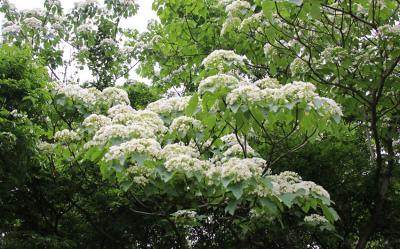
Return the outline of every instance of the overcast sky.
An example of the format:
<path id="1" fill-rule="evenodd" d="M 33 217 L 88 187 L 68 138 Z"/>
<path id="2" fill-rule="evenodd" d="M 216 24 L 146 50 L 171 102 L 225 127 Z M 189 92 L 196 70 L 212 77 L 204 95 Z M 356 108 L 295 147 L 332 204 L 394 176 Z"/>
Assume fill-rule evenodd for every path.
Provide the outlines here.
<path id="1" fill-rule="evenodd" d="M 145 31 L 147 27 L 147 24 L 150 19 L 157 19 L 156 13 L 151 8 L 153 0 L 135 0 L 139 5 L 139 9 L 137 14 L 135 16 L 121 22 L 121 27 L 130 28 L 135 28 L 141 31 Z M 44 0 L 8 0 L 12 3 L 20 10 L 24 9 L 43 8 Z M 67 11 L 73 7 L 75 2 L 81 2 L 82 1 L 68 0 L 60 0 L 63 8 Z M 79 73 L 79 77 L 82 82 L 91 78 L 90 73 L 87 69 Z M 148 80 L 141 78 L 131 71 L 130 77 L 149 83 Z M 0 30 L 4 20 L 3 15 L 0 14 Z M 99 0 L 100 4 L 104 2 L 103 0 Z"/>

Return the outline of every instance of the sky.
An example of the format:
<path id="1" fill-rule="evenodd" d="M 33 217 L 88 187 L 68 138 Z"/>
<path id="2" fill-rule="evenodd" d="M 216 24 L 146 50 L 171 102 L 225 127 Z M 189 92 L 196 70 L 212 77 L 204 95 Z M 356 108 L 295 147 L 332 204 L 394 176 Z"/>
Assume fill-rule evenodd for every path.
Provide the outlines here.
<path id="1" fill-rule="evenodd" d="M 128 28 L 135 28 L 141 32 L 146 31 L 148 21 L 152 19 L 157 19 L 157 15 L 152 9 L 152 4 L 153 0 L 136 0 L 136 2 L 139 6 L 138 12 L 135 16 L 125 20 L 121 21 L 121 27 Z M 9 0 L 9 2 L 14 4 L 18 10 L 26 9 L 43 8 L 44 0 Z M 61 4 L 65 11 L 67 11 L 73 7 L 75 2 L 80 2 L 84 0 L 60 0 Z M 79 77 L 82 82 L 91 78 L 90 72 L 88 70 L 84 70 L 79 73 Z M 149 83 L 147 79 L 144 79 L 140 77 L 132 70 L 130 77 L 134 79 L 139 80 L 146 83 Z M 4 18 L 2 14 L 0 14 L 0 30 L 3 23 L 4 23 Z M 100 3 L 103 3 L 103 0 L 99 0 Z"/>

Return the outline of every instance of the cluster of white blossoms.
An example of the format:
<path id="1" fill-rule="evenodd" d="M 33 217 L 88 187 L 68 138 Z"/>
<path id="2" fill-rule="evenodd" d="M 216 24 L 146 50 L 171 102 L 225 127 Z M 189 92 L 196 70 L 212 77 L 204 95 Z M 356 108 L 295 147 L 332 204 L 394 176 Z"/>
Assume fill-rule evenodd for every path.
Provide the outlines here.
<path id="1" fill-rule="evenodd" d="M 96 0 L 84 0 L 86 1 L 76 2 L 74 3 L 74 7 L 77 9 L 82 9 L 93 6 L 98 6 L 99 4 L 100 3 Z"/>
<path id="2" fill-rule="evenodd" d="M 262 22 L 264 17 L 262 12 L 261 12 L 254 14 L 244 19 L 243 20 L 240 25 L 239 29 L 242 30 L 248 29 L 251 28 L 260 26 L 260 25 Z"/>
<path id="3" fill-rule="evenodd" d="M 124 104 L 129 105 L 130 103 L 129 97 L 127 92 L 122 89 L 114 87 L 106 87 L 102 92 L 104 99 L 113 105 L 120 104 Z"/>
<path id="4" fill-rule="evenodd" d="M 263 96 L 262 97 L 261 89 L 255 85 L 253 84 L 241 84 L 236 88 L 234 89 L 227 95 L 226 100 L 228 105 L 233 105 L 240 101 L 257 102 L 261 100 Z"/>
<path id="5" fill-rule="evenodd" d="M 279 88 L 281 86 L 278 80 L 275 78 L 266 77 L 266 78 L 261 79 L 254 82 L 254 84 L 260 88 L 260 89 L 273 88 Z"/>
<path id="6" fill-rule="evenodd" d="M 185 155 L 194 158 L 198 158 L 200 155 L 200 153 L 194 148 L 190 146 L 185 146 L 184 144 L 180 143 L 175 143 L 173 144 L 168 144 L 163 148 L 161 153 L 163 158 L 167 159 L 167 160 L 175 157 L 178 155 Z"/>
<path id="7" fill-rule="evenodd" d="M 295 193 L 300 190 L 304 191 L 304 195 L 311 195 L 309 194 L 314 193 L 329 199 L 330 199 L 329 193 L 322 187 L 310 181 L 303 181 L 300 176 L 296 173 L 288 171 L 284 171 L 278 175 L 273 175 L 269 176 L 272 180 L 274 194 L 279 195 L 286 193 Z"/>
<path id="8" fill-rule="evenodd" d="M 133 114 L 136 112 L 130 105 L 122 104 L 118 104 L 110 108 L 107 112 L 107 113 L 110 118 L 114 118 L 118 115 L 125 114 Z"/>
<path id="9" fill-rule="evenodd" d="M 163 98 L 147 105 L 146 109 L 154 112 L 160 114 L 168 114 L 180 112 L 183 112 L 186 108 L 191 97 L 192 96 L 185 96 L 183 97 L 179 97 Z"/>
<path id="10" fill-rule="evenodd" d="M 20 32 L 21 30 L 21 26 L 20 26 L 16 24 L 9 24 L 11 25 L 4 26 L 2 29 L 2 33 L 5 34 L 16 34 Z"/>
<path id="11" fill-rule="evenodd" d="M 93 114 L 92 114 L 85 118 L 85 119 L 82 124 L 83 126 L 92 128 L 96 129 L 100 129 L 102 127 L 109 125 L 111 125 L 112 122 L 110 118 L 103 115 Z"/>
<path id="12" fill-rule="evenodd" d="M 176 217 L 195 218 L 197 217 L 197 213 L 195 211 L 189 210 L 179 210 L 171 214 L 171 216 Z"/>
<path id="13" fill-rule="evenodd" d="M 64 143 L 70 143 L 79 140 L 80 138 L 77 132 L 66 129 L 62 130 L 55 133 L 54 138 L 56 141 Z"/>
<path id="14" fill-rule="evenodd" d="M 235 77 L 230 75 L 224 74 L 220 74 L 216 75 L 210 76 L 201 81 L 198 88 L 198 93 L 203 94 L 206 92 L 210 92 L 212 93 L 224 88 L 233 89 L 239 84 L 239 80 Z"/>
<path id="15" fill-rule="evenodd" d="M 256 153 L 253 148 L 248 145 L 244 146 L 246 147 L 244 149 L 240 144 L 236 143 L 238 144 L 233 145 L 230 147 L 224 152 L 223 153 L 224 158 L 222 158 L 222 161 L 227 160 L 227 158 L 234 157 L 243 157 L 244 155 L 244 150 L 246 151 L 246 155 L 249 156 L 255 156 L 256 154 Z"/>
<path id="16" fill-rule="evenodd" d="M 88 147 L 95 145 L 102 145 L 106 144 L 109 140 L 117 138 L 120 139 L 127 138 L 129 137 L 129 133 L 127 129 L 126 130 L 126 126 L 117 124 L 111 124 L 113 125 L 108 125 L 100 128 L 95 134 L 91 141 L 90 141 L 85 145 Z"/>
<path id="17" fill-rule="evenodd" d="M 174 132 L 175 131 L 184 136 L 191 130 L 200 131 L 203 129 L 203 126 L 200 121 L 191 117 L 183 116 L 179 116 L 173 120 L 169 128 L 170 132 Z"/>
<path id="18" fill-rule="evenodd" d="M 304 222 L 309 224 L 316 225 L 320 225 L 329 223 L 327 219 L 323 216 L 316 214 L 312 214 L 304 217 Z"/>
<path id="19" fill-rule="evenodd" d="M 39 18 L 46 15 L 46 10 L 39 8 L 34 8 L 32 9 L 25 9 L 21 10 L 21 14 L 26 17 L 33 17 L 31 16 L 35 17 L 39 17 Z"/>
<path id="20" fill-rule="evenodd" d="M 83 88 L 78 85 L 74 84 L 69 84 L 71 85 L 61 86 L 56 86 L 56 89 L 57 93 L 62 94 L 71 99 L 77 101 L 82 101 L 83 103 L 92 105 L 93 104 L 100 100 L 101 94 L 101 92 L 95 88 Z"/>
<path id="21" fill-rule="evenodd" d="M 203 65 L 207 68 L 212 68 L 223 69 L 225 65 L 229 64 L 230 65 L 240 66 L 239 65 L 243 66 L 246 59 L 246 57 L 237 54 L 233 51 L 229 50 L 216 50 L 211 53 L 205 58 L 203 59 L 202 64 Z"/>
<path id="22" fill-rule="evenodd" d="M 35 17 L 28 17 L 30 18 L 25 18 L 23 21 L 24 24 L 28 27 L 32 29 L 40 29 L 42 26 L 42 21 L 41 21 Z"/>
<path id="23" fill-rule="evenodd" d="M 95 31 L 95 26 L 93 24 L 89 23 L 84 23 L 86 24 L 83 24 L 77 27 L 76 31 L 79 33 L 85 34 L 83 33 L 89 33 Z"/>
<path id="24" fill-rule="evenodd" d="M 334 115 L 343 116 L 343 113 L 341 107 L 333 100 L 329 98 L 317 96 L 315 96 L 313 101 L 314 105 L 317 109 L 323 109 L 320 111 L 324 111 L 326 112 L 330 115 Z"/>
<path id="25" fill-rule="evenodd" d="M 247 12 L 251 7 L 250 3 L 246 1 L 237 0 L 232 2 L 225 7 L 225 11 L 231 16 L 245 15 Z"/>
<path id="26" fill-rule="evenodd" d="M 328 47 L 320 54 L 321 62 L 322 64 L 333 63 L 341 63 L 343 60 L 347 55 L 346 51 L 343 48 L 339 47 Z"/>
<path id="27" fill-rule="evenodd" d="M 110 48 L 116 47 L 117 45 L 116 41 L 112 40 L 114 39 L 108 38 L 103 39 L 100 43 L 100 46 Z"/>
<path id="28" fill-rule="evenodd" d="M 173 172 L 173 171 L 192 174 L 191 173 L 196 171 L 204 173 L 209 168 L 209 164 L 205 161 L 200 160 L 184 154 L 180 154 L 170 158 L 165 162 L 165 167 L 168 171 Z"/>
<path id="29" fill-rule="evenodd" d="M 255 157 L 251 158 L 247 158 L 243 159 L 234 157 L 221 164 L 216 163 L 214 167 L 210 167 L 206 174 L 210 178 L 230 178 L 234 183 L 246 180 L 256 176 L 261 176 L 264 167 L 266 162 L 264 159 Z"/>
<path id="30" fill-rule="evenodd" d="M 106 161 L 118 160 L 125 159 L 129 156 L 135 154 L 143 155 L 147 157 L 150 157 L 155 159 L 159 159 L 161 154 L 161 147 L 159 143 L 155 140 L 150 138 L 140 138 L 138 139 L 133 139 L 118 145 L 111 146 L 109 150 L 104 157 Z"/>
<path id="31" fill-rule="evenodd" d="M 292 62 L 289 67 L 292 75 L 300 75 L 305 73 L 309 71 L 309 69 L 308 65 L 306 61 L 308 59 L 304 58 L 295 58 Z"/>

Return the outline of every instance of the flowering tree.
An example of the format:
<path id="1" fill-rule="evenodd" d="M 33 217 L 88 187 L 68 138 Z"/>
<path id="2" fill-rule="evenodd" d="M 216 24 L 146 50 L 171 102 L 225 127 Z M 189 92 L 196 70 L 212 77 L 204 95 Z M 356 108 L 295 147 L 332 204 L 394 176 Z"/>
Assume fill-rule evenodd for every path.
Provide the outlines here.
<path id="1" fill-rule="evenodd" d="M 64 13 L 58 1 L 45 1 L 45 10 L 16 11 L 8 1 L 1 0 L 1 10 L 8 20 L 3 29 L 4 40 L 20 46 L 30 46 L 36 59 L 43 60 L 56 82 L 51 89 L 52 102 L 41 141 L 34 150 L 39 150 L 41 163 L 51 176 L 37 185 L 42 189 L 52 189 L 49 193 L 35 190 L 36 184 L 29 185 L 26 192 L 51 200 L 37 210 L 45 218 L 35 225 L 56 238 L 72 238 L 73 243 L 61 248 L 89 247 L 94 248 L 115 246 L 123 248 L 138 247 L 188 248 L 197 247 L 302 248 L 306 247 L 366 248 L 369 240 L 371 248 L 379 248 L 380 244 L 396 248 L 396 230 L 378 230 L 385 209 L 390 219 L 397 220 L 398 194 L 396 167 L 399 163 L 399 66 L 399 3 L 395 1 L 323 1 L 305 0 L 205 1 L 191 0 L 183 1 L 157 0 L 153 6 L 161 20 L 149 23 L 149 32 L 140 33 L 119 28 L 120 19 L 135 15 L 137 7 L 134 1 L 105 0 L 105 6 L 91 0 L 76 4 L 72 12 Z M 139 71 L 162 90 L 179 87 L 176 97 L 165 97 L 145 105 L 114 84 L 117 79 L 130 73 L 133 58 L 140 61 Z M 76 65 L 89 68 L 95 79 L 83 85 L 67 84 L 71 79 L 67 68 Z M 295 168 L 303 172 L 310 169 L 318 172 L 318 176 L 300 175 L 286 168 Z M 66 46 L 72 50 L 72 56 L 67 60 L 62 50 Z M 330 193 L 335 192 L 338 205 L 334 206 Z M 335 166 L 324 171 L 320 167 L 330 164 Z M 337 179 L 333 187 L 328 185 L 330 178 Z M 21 222 L 16 214 L 15 228 Z M 64 231 L 73 228 L 72 236 Z M 339 232 L 333 226 L 339 223 Z M 78 238 L 74 234 L 86 234 Z"/>
<path id="2" fill-rule="evenodd" d="M 75 3 L 74 8 L 69 12 L 64 11 L 59 0 L 46 0 L 43 9 L 36 9 L 19 11 L 10 3 L 6 0 L 2 0 L 0 11 L 4 13 L 7 21 L 3 27 L 3 37 L 9 42 L 21 45 L 27 45 L 31 46 L 36 57 L 44 60 L 50 71 L 53 79 L 63 83 L 74 80 L 80 81 L 76 76 L 81 69 L 89 69 L 94 79 L 87 83 L 101 89 L 114 84 L 116 80 L 122 77 L 128 77 L 135 64 L 133 60 L 133 47 L 125 43 L 128 36 L 135 36 L 137 30 L 120 28 L 120 22 L 125 18 L 133 16 L 137 11 L 137 6 L 134 1 L 106 0 L 102 6 L 96 1 L 89 0 Z"/>
<path id="3" fill-rule="evenodd" d="M 331 206 L 330 196 L 324 188 L 310 181 L 303 181 L 299 175 L 293 172 L 272 173 L 275 164 L 288 153 L 294 152 L 310 140 L 314 140 L 328 131 L 332 131 L 342 114 L 341 109 L 333 100 L 318 96 L 314 84 L 297 81 L 282 86 L 276 79 L 269 78 L 253 81 L 250 76 L 245 77 L 247 59 L 231 51 L 217 50 L 203 60 L 205 78 L 201 81 L 197 91 L 193 96 L 165 98 L 149 104 L 145 110 L 134 110 L 130 105 L 126 92 L 117 88 L 106 88 L 101 92 L 95 89 L 86 89 L 75 86 L 56 88 L 58 108 L 75 109 L 85 118 L 82 123 L 74 121 L 67 122 L 70 129 L 59 130 L 54 136 L 55 144 L 43 144 L 48 152 L 58 151 L 62 163 L 71 159 L 80 162 L 91 161 L 97 164 L 104 178 L 117 181 L 121 188 L 135 196 L 142 205 L 140 210 L 132 210 L 140 214 L 159 217 L 170 222 L 176 231 L 176 237 L 182 247 L 197 246 L 199 233 L 213 233 L 202 226 L 216 225 L 222 222 L 231 224 L 230 232 L 236 236 L 238 243 L 250 241 L 255 245 L 261 246 L 270 239 L 253 238 L 253 231 L 276 226 L 276 222 L 284 222 L 288 215 L 297 221 L 297 225 L 316 227 L 322 230 L 333 230 L 332 223 L 339 218 Z M 299 143 L 286 151 L 282 150 L 281 143 L 290 137 Z M 247 228 L 243 230 L 239 223 L 245 224 Z"/>
<path id="4" fill-rule="evenodd" d="M 160 23 L 139 38 L 152 42 L 151 48 L 142 52 L 141 74 L 151 76 L 156 83 L 163 84 L 185 85 L 187 91 L 192 91 L 203 78 L 197 76 L 201 70 L 201 62 L 208 52 L 217 49 L 228 49 L 246 55 L 253 63 L 246 63 L 254 79 L 262 79 L 267 75 L 288 83 L 298 80 L 309 81 L 319 86 L 319 90 L 330 96 L 343 105 L 345 119 L 351 128 L 362 135 L 363 144 L 369 149 L 370 167 L 361 167 L 353 172 L 355 176 L 362 177 L 360 190 L 366 188 L 371 190 L 365 193 L 373 204 L 369 213 L 365 214 L 365 208 L 370 208 L 369 203 L 359 210 L 356 215 L 345 220 L 344 227 L 354 226 L 343 234 L 347 241 L 343 246 L 350 247 L 356 242 L 358 248 L 365 248 L 369 240 L 374 236 L 380 236 L 377 230 L 382 231 L 384 222 L 381 222 L 385 205 L 391 205 L 397 180 L 393 178 L 398 159 L 399 122 L 398 115 L 400 102 L 399 98 L 398 77 L 400 54 L 398 43 L 399 31 L 398 1 L 258 1 L 218 1 L 212 4 L 207 2 L 187 1 L 180 3 L 160 0 L 154 3 L 160 17 Z M 344 192 L 342 201 L 344 207 L 349 200 Z M 376 240 L 391 241 L 395 239 L 375 238 Z M 349 212 L 347 208 L 342 210 L 344 216 Z M 179 63 L 171 63 L 171 57 L 175 59 Z M 350 172 L 346 170 L 342 172 L 342 176 Z M 159 75 L 153 71 L 160 71 Z"/>

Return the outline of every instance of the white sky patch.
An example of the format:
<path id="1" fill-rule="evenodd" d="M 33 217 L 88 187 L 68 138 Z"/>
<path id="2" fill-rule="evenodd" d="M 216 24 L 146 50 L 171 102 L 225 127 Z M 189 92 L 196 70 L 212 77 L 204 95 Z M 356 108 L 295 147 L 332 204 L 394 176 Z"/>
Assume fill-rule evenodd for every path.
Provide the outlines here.
<path id="1" fill-rule="evenodd" d="M 148 21 L 152 19 L 158 19 L 156 13 L 152 10 L 152 6 L 153 0 L 135 0 L 139 7 L 138 13 L 134 16 L 130 18 L 121 21 L 120 26 L 124 28 L 134 28 L 141 32 L 146 31 L 147 27 Z M 44 0 L 9 0 L 9 2 L 15 4 L 16 8 L 20 10 L 24 9 L 43 8 L 44 4 Z M 92 79 L 90 71 L 86 67 L 86 69 L 79 71 L 78 77 L 82 83 L 83 82 Z M 63 7 L 65 12 L 67 12 L 74 7 L 74 3 L 81 1 L 65 0 L 61 0 L 62 7 Z M 135 73 L 132 69 L 130 73 L 130 78 L 147 83 L 149 83 L 149 80 L 142 78 Z M 5 22 L 3 14 L 0 14 L 0 24 L 3 24 Z M 120 84 L 124 82 L 122 78 L 115 83 Z M 102 5 L 104 1 L 100 0 L 99 1 Z M 69 53 L 66 51 L 67 57 Z"/>

